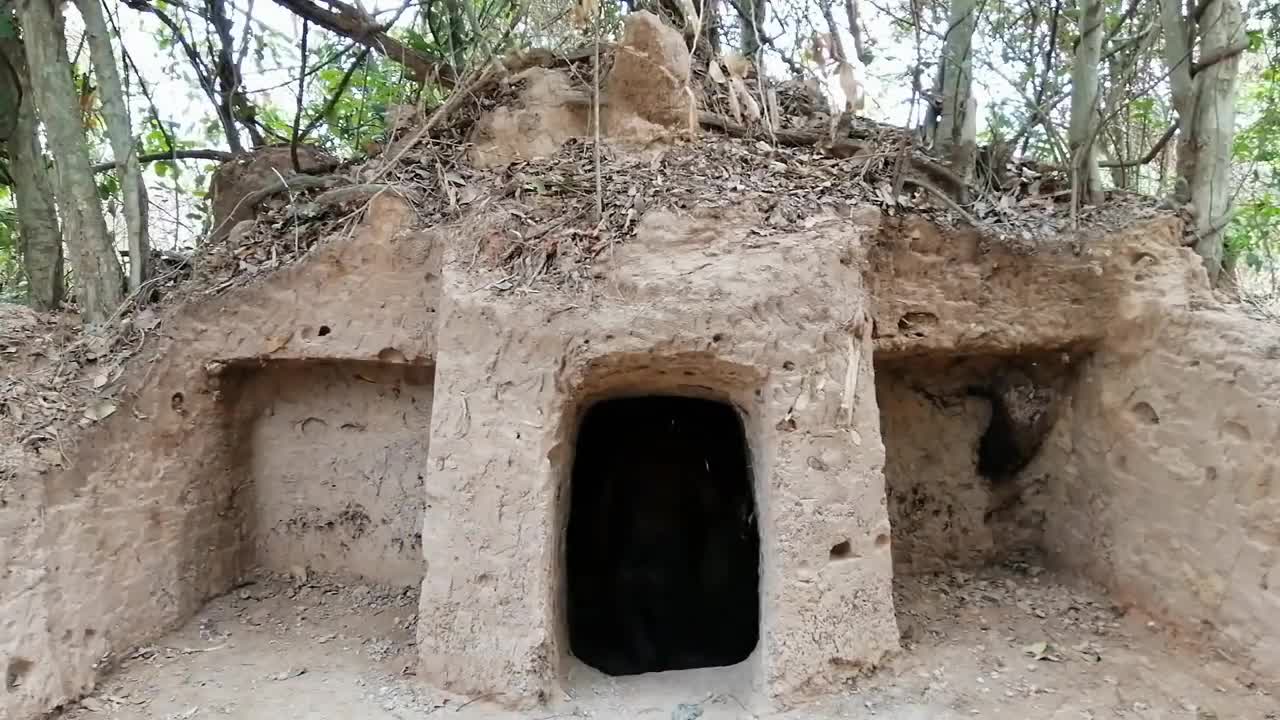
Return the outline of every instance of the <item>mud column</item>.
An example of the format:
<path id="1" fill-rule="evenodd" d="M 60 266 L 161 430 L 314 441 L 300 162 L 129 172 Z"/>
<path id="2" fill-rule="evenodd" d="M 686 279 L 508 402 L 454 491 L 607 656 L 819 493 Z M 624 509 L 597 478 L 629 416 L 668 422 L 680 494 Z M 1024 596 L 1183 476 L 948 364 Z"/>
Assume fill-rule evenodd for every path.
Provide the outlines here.
<path id="1" fill-rule="evenodd" d="M 696 395 L 732 404 L 743 418 L 750 450 L 761 544 L 759 644 L 743 666 L 764 699 L 783 707 L 841 687 L 852 675 L 872 667 L 898 645 L 891 586 L 891 558 L 870 342 L 861 332 L 867 308 L 859 270 L 860 246 L 878 214 L 826 224 L 822 233 L 804 232 L 756 241 L 752 215 L 718 213 L 713 217 L 652 213 L 642 221 L 636 238 L 617 248 L 611 261 L 597 266 L 598 293 L 539 286 L 537 293 L 498 293 L 487 288 L 506 271 L 474 272 L 470 241 L 453 242 L 445 264 L 423 541 L 427 563 L 418 628 L 422 679 L 451 691 L 517 706 L 535 706 L 565 682 L 573 662 L 566 639 L 563 540 L 577 424 L 584 409 L 600 399 L 639 395 Z"/>

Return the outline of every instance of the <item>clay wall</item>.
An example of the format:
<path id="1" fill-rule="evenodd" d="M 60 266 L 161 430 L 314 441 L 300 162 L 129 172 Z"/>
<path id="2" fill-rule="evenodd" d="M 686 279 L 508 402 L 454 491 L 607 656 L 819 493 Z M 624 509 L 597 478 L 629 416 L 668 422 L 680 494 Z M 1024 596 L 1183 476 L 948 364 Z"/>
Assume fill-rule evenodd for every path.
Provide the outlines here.
<path id="1" fill-rule="evenodd" d="M 1010 478 L 985 477 L 980 469 L 979 454 L 985 434 L 1002 432 L 998 423 L 993 427 L 993 399 L 987 395 L 995 384 L 1017 372 L 1028 376 L 1055 397 L 1071 392 L 1077 359 L 1065 352 L 1041 352 L 1009 356 L 921 356 L 877 360 L 875 369 L 881 433 L 886 449 L 885 477 L 889 513 L 893 528 L 894 573 L 917 573 L 981 567 L 1041 546 L 1045 511 L 1043 477 L 1022 473 Z"/>
<path id="2" fill-rule="evenodd" d="M 580 413 L 596 398 L 655 393 L 693 395 L 730 403 L 742 414 L 752 460 L 761 538 L 761 643 L 740 669 L 745 686 L 785 704 L 835 690 L 898 646 L 891 591 L 891 561 L 870 351 L 856 330 L 866 309 L 860 272 L 846 260 L 879 219 L 868 212 L 836 230 L 775 235 L 763 242 L 752 239 L 760 218 L 744 210 L 678 214 L 657 210 L 644 217 L 635 237 L 597 265 L 600 294 L 588 297 L 545 286 L 530 294 L 487 291 L 504 275 L 471 273 L 471 243 L 464 238 L 445 265 L 436 392 L 424 542 L 435 553 L 423 589 L 419 621 L 420 677 L 456 692 L 527 707 L 565 686 L 575 671 L 565 643 L 562 548 L 566 487 Z"/>
<path id="3" fill-rule="evenodd" d="M 1040 463 L 1055 510 L 1046 520 L 1046 544 L 1056 562 L 1104 584 L 1118 601 L 1152 613 L 1161 621 L 1221 644 L 1226 655 L 1250 663 L 1263 677 L 1280 678 L 1280 464 L 1275 451 L 1280 444 L 1280 329 L 1274 322 L 1249 319 L 1238 308 L 1222 309 L 1154 300 L 1136 306 L 1112 338 L 1084 367 L 1079 386 Z"/>
<path id="4" fill-rule="evenodd" d="M 260 369 L 246 368 L 235 417 L 239 428 L 242 481 L 234 501 L 244 514 L 245 564 L 285 573 L 302 569 L 364 578 L 393 585 L 417 585 L 422 577 L 421 517 L 429 435 L 434 367 L 376 362 L 317 363 L 296 361 L 272 363 Z"/>
<path id="5" fill-rule="evenodd" d="M 116 656 L 185 620 L 210 597 L 225 591 L 245 568 L 247 533 L 238 491 L 245 482 L 243 447 L 234 420 L 238 362 L 295 359 L 431 364 L 439 252 L 422 235 L 405 232 L 413 213 L 404 202 L 386 195 L 373 201 L 367 220 L 352 236 L 316 250 L 308 259 L 263 281 L 185 306 L 164 317 L 155 340 L 125 375 L 119 410 L 67 447 L 68 464 L 36 459 L 16 448 L 6 448 L 0 468 L 7 475 L 0 541 L 0 664 L 9 677 L 0 691 L 0 717 L 31 718 L 85 693 Z"/>

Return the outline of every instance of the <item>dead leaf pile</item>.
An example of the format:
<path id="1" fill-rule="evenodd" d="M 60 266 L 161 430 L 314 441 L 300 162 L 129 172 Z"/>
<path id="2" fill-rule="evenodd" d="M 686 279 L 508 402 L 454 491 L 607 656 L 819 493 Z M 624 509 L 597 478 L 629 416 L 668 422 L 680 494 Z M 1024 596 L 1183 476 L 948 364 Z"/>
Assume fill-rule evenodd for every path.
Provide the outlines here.
<path id="1" fill-rule="evenodd" d="M 88 427 L 115 414 L 120 408 L 121 377 L 128 361 L 159 322 L 153 310 L 145 310 L 118 324 L 86 333 L 75 316 L 69 313 L 38 315 L 21 306 L 0 304 L 0 439 L 36 456 L 55 468 L 65 464 L 75 443 L 75 429 Z"/>

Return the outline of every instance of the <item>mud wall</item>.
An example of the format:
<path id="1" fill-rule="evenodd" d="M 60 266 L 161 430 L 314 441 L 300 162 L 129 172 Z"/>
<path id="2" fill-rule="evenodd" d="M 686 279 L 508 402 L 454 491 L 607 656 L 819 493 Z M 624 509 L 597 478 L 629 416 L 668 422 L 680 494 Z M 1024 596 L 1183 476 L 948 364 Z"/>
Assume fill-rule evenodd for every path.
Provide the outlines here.
<path id="1" fill-rule="evenodd" d="M 867 308 L 859 271 L 849 260 L 880 216 L 870 211 L 839 227 L 753 238 L 761 217 L 737 209 L 679 214 L 654 210 L 642 219 L 635 238 L 600 257 L 598 295 L 589 297 L 548 286 L 529 294 L 492 292 L 504 273 L 475 274 L 471 239 L 463 236 L 445 266 L 433 428 L 424 543 L 435 553 L 423 587 L 419 625 L 420 678 L 452 691 L 527 707 L 563 687 L 572 666 L 565 630 L 563 538 L 570 465 L 581 411 L 596 399 L 663 392 L 729 402 L 743 414 L 756 488 L 761 546 L 761 637 L 755 653 L 735 671 L 747 674 L 747 684 L 785 704 L 836 690 L 898 646 L 891 591 L 891 560 L 869 343 L 857 332 Z"/>
<path id="2" fill-rule="evenodd" d="M 1059 564 L 1080 570 L 1106 586 L 1120 602 L 1135 605 L 1167 622 L 1223 644 L 1228 655 L 1250 663 L 1263 677 L 1280 678 L 1280 463 L 1280 325 L 1247 317 L 1238 309 L 1196 308 L 1200 304 L 1153 301 L 1137 307 L 1107 346 L 1085 366 L 1075 398 L 1056 430 L 1040 466 L 1046 474 L 1055 511 L 1047 517 L 1046 544 Z"/>
<path id="3" fill-rule="evenodd" d="M 1087 350 L 1107 336 L 1122 300 L 1161 277 L 1166 290 L 1176 287 L 1169 280 L 1196 282 L 1180 247 L 1181 225 L 1174 217 L 1155 217 L 1114 233 L 1058 237 L 1039 245 L 985 238 L 974 230 L 939 228 L 921 217 L 887 218 L 867 253 L 867 283 L 873 296 L 877 358 L 913 355 L 1009 355 L 1047 349 Z"/>
<path id="4" fill-rule="evenodd" d="M 1010 477 L 985 477 L 979 457 L 984 441 L 999 443 L 1008 439 L 994 436 L 1011 430 L 993 419 L 993 411 L 1008 413 L 1010 409 L 996 407 L 995 387 L 1015 374 L 1032 381 L 1039 391 L 1049 396 L 1046 412 L 1054 412 L 1061 397 L 1070 392 L 1077 359 L 1066 353 L 1038 352 L 1015 356 L 921 357 L 878 360 L 875 367 L 877 401 L 880 411 L 881 433 L 886 449 L 885 479 L 892 533 L 895 574 L 981 567 L 1021 551 L 1040 548 L 1045 514 L 1043 476 L 1019 472 Z M 1053 425 L 1051 419 L 1042 426 L 1046 430 Z"/>
<path id="5" fill-rule="evenodd" d="M 189 618 L 207 598 L 226 590 L 243 568 L 245 535 L 236 490 L 243 480 L 240 443 L 232 431 L 234 385 L 225 369 L 239 360 L 299 358 L 429 363 L 434 353 L 433 332 L 439 254 L 425 236 L 407 232 L 413 213 L 404 202 L 388 194 L 373 200 L 365 222 L 353 236 L 315 250 L 309 259 L 266 279 L 169 313 L 125 375 L 119 411 L 81 436 L 67 466 L 8 449 L 2 459 L 12 493 L 3 509 L 4 537 L 0 545 L 0 660 L 15 678 L 0 688 L 0 717 L 31 718 L 85 693 L 117 655 Z"/>
<path id="6" fill-rule="evenodd" d="M 240 487 L 235 502 L 244 515 L 247 564 L 287 573 L 299 567 L 402 585 L 416 585 L 422 578 L 421 518 L 431 412 L 433 367 L 369 362 L 355 363 L 283 362 L 246 372 L 237 413 L 247 447 L 242 449 L 249 481 Z"/>

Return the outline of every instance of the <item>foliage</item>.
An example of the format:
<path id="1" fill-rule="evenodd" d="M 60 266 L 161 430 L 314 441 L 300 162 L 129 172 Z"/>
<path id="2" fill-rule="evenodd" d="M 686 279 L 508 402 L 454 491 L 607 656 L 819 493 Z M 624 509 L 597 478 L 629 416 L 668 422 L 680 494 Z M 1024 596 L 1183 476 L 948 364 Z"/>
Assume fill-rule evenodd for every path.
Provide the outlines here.
<path id="1" fill-rule="evenodd" d="M 19 231 L 12 193 L 9 188 L 0 185 L 0 302 L 22 302 L 26 294 L 26 281 L 21 265 L 21 258 L 19 252 Z"/>

